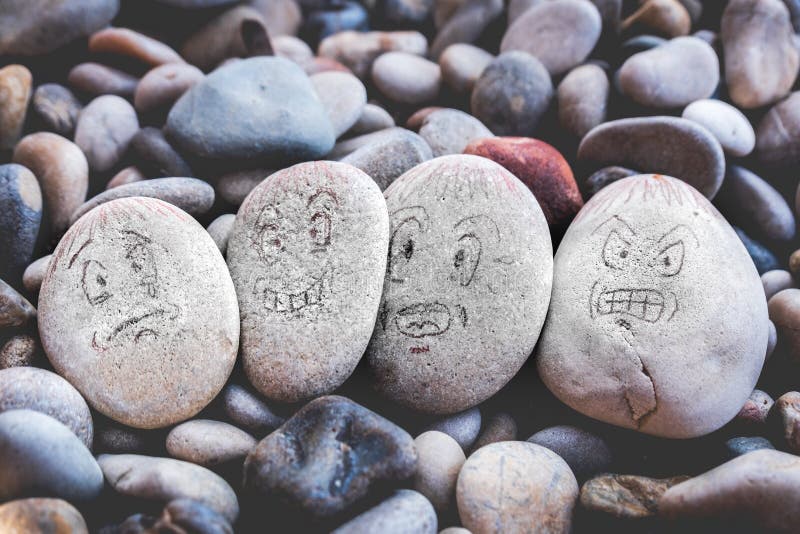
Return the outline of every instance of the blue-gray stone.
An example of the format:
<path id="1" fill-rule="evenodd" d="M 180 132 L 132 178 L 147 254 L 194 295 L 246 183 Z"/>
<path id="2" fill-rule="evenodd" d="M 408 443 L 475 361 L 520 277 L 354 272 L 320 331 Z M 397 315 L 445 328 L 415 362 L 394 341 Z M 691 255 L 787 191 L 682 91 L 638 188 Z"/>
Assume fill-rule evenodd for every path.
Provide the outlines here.
<path id="1" fill-rule="evenodd" d="M 42 217 L 42 197 L 39 185 L 35 177 L 27 168 L 17 164 L 0 165 L 0 252 L 0 279 L 5 280 L 13 286 L 20 286 L 22 274 L 27 265 L 31 262 Z"/>

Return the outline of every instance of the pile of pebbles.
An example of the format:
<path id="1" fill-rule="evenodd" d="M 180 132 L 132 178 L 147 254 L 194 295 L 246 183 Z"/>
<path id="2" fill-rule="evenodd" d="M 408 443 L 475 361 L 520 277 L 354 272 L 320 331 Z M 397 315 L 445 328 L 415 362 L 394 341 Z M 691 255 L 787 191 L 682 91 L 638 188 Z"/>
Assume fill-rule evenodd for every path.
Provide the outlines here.
<path id="1" fill-rule="evenodd" d="M 225 534 L 234 532 L 441 533 L 560 532 L 797 532 L 800 516 L 800 243 L 795 228 L 800 205 L 800 2 L 792 0 L 204 0 L 0 0 L 0 532 Z"/>

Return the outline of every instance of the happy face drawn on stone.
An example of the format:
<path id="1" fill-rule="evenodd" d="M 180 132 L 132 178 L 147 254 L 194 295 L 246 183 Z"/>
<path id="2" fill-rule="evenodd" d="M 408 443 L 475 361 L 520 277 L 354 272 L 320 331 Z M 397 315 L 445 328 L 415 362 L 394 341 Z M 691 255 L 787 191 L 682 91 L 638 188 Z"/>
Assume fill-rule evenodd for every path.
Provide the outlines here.
<path id="1" fill-rule="evenodd" d="M 157 338 L 164 333 L 165 327 L 180 316 L 180 307 L 168 300 L 161 288 L 158 271 L 158 254 L 166 254 L 166 250 L 158 246 L 148 237 L 138 231 L 123 229 L 120 233 L 120 238 L 109 242 L 102 254 L 92 246 L 93 238 L 91 232 L 69 258 L 67 268 L 79 270 L 83 295 L 96 314 L 112 318 L 93 332 L 90 344 L 96 352 L 104 352 L 110 348 L 139 343 L 148 338 Z"/>
<path id="2" fill-rule="evenodd" d="M 330 251 L 339 201 L 335 192 L 329 189 L 319 188 L 307 196 L 302 194 L 286 194 L 265 205 L 261 211 L 251 233 L 251 242 L 265 268 L 253 285 L 253 292 L 262 302 L 264 311 L 279 313 L 289 317 L 296 316 L 304 310 L 310 311 L 318 309 L 330 298 L 332 272 L 330 266 Z"/>
<path id="3" fill-rule="evenodd" d="M 671 320 L 679 309 L 679 303 L 675 292 L 669 290 L 671 279 L 680 275 L 685 261 L 690 261 L 688 256 L 694 247 L 699 246 L 698 238 L 688 225 L 682 224 L 676 225 L 658 237 L 639 235 L 627 221 L 616 214 L 597 226 L 590 236 L 594 239 L 604 238 L 600 254 L 605 267 L 599 279 L 593 284 L 590 294 L 589 311 L 593 319 L 599 316 L 612 316 L 618 325 L 631 329 L 631 320 L 652 323 Z"/>

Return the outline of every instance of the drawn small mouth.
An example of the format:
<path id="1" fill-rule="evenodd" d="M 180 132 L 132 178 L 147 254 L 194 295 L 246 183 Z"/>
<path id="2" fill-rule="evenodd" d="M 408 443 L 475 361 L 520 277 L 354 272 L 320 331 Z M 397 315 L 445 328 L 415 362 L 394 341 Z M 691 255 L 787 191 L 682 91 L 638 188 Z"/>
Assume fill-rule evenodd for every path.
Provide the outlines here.
<path id="1" fill-rule="evenodd" d="M 677 304 L 674 294 L 670 293 L 666 294 L 658 290 L 646 288 L 602 290 L 598 288 L 596 284 L 592 292 L 592 309 L 599 315 L 621 314 L 633 317 L 647 322 L 654 323 L 661 319 L 671 307 L 667 320 L 671 319 L 677 308 Z"/>
<path id="2" fill-rule="evenodd" d="M 331 293 L 330 277 L 326 273 L 321 276 L 303 291 L 292 293 L 275 291 L 268 287 L 268 281 L 262 277 L 257 278 L 252 291 L 262 299 L 265 309 L 279 313 L 291 314 L 308 307 L 321 305 Z"/>
<path id="3" fill-rule="evenodd" d="M 157 331 L 153 326 L 152 319 L 162 318 L 170 320 L 176 319 L 180 312 L 180 308 L 173 304 L 166 302 L 159 307 L 147 309 L 138 314 L 119 323 L 106 335 L 102 335 L 97 331 L 93 332 L 92 345 L 95 349 L 104 350 L 108 348 L 111 344 L 123 338 L 131 338 L 135 344 L 148 337 L 158 337 Z"/>
<path id="4" fill-rule="evenodd" d="M 436 336 L 442 334 L 448 330 L 451 320 L 451 315 L 447 306 L 437 302 L 432 303 L 420 303 L 409 306 L 402 309 L 397 312 L 394 317 L 394 321 L 399 331 L 403 334 L 410 337 L 419 338 L 430 336 Z"/>

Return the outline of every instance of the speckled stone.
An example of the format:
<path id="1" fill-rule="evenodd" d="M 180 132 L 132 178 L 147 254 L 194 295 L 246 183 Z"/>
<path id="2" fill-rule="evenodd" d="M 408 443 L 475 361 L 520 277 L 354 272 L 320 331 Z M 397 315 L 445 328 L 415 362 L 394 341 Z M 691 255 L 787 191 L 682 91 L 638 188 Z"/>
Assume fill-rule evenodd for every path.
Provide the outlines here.
<path id="1" fill-rule="evenodd" d="M 693 121 L 707 128 L 717 138 L 725 152 L 731 156 L 742 157 L 751 153 L 755 146 L 755 133 L 747 117 L 736 108 L 725 102 L 718 100 L 702 99 L 693 102 L 683 110 L 682 117 Z"/>
<path id="2" fill-rule="evenodd" d="M 37 313 L 36 309 L 20 294 L 4 280 L 0 279 L 0 328 L 20 326 L 26 323 L 36 317 Z"/>
<path id="3" fill-rule="evenodd" d="M 204 78 L 203 72 L 195 66 L 182 63 L 169 63 L 154 68 L 147 72 L 139 81 L 134 94 L 134 106 L 140 112 L 146 112 L 170 107 L 173 103 L 189 89 Z"/>
<path id="4" fill-rule="evenodd" d="M 366 496 L 375 484 L 401 481 L 413 476 L 417 463 L 417 455 L 412 438 L 403 430 L 384 418 L 344 397 L 326 396 L 310 401 L 277 430 L 262 440 L 245 461 L 244 486 L 260 495 L 282 498 L 300 506 L 307 512 L 319 517 L 330 516 L 343 510 Z"/>
<path id="5" fill-rule="evenodd" d="M 527 441 L 548 448 L 560 456 L 568 464 L 578 480 L 582 481 L 599 473 L 608 471 L 612 461 L 612 452 L 605 440 L 598 435 L 578 427 L 567 425 L 558 425 L 541 430 L 532 435 Z"/>
<path id="6" fill-rule="evenodd" d="M 334 530 L 331 534 L 352 534 L 393 533 L 435 534 L 437 530 L 437 518 L 435 510 L 429 501 L 422 495 L 416 491 L 401 489 L 385 501 L 361 514 Z"/>
<path id="7" fill-rule="evenodd" d="M 535 197 L 521 181 L 499 165 L 487 159 L 470 155 L 442 156 L 413 168 L 395 181 L 384 193 L 392 222 L 388 262 L 379 318 L 367 352 L 367 361 L 375 380 L 376 388 L 393 401 L 426 413 L 447 414 L 471 408 L 497 392 L 516 374 L 533 349 L 547 310 L 553 253 L 546 221 Z"/>
<path id="8" fill-rule="evenodd" d="M 736 437 L 728 439 L 725 443 L 725 448 L 728 455 L 729 459 L 735 458 L 751 452 L 757 450 L 767 449 L 774 450 L 775 448 L 769 440 L 760 436 L 755 436 L 751 437 Z"/>
<path id="9" fill-rule="evenodd" d="M 439 59 L 439 63 L 443 80 L 450 88 L 458 93 L 467 93 L 471 92 L 477 80 L 495 56 L 481 48 L 467 43 L 456 43 L 447 47 L 442 53 Z"/>
<path id="10" fill-rule="evenodd" d="M 24 124 L 31 95 L 32 76 L 30 72 L 25 66 L 13 64 L 0 68 L 0 150 L 13 148 L 20 138 Z"/>
<path id="11" fill-rule="evenodd" d="M 563 128 L 578 138 L 582 138 L 588 131 L 604 122 L 606 118 L 610 87 L 608 77 L 602 68 L 594 64 L 586 64 L 575 68 L 568 73 L 558 86 L 557 94 L 559 122 Z"/>
<path id="12" fill-rule="evenodd" d="M 0 498 L 4 501 L 31 495 L 53 496 L 72 501 L 89 501 L 98 496 L 103 486 L 103 478 L 99 466 L 83 442 L 67 427 L 52 417 L 34 410 L 11 410 L 0 413 Z"/>
<path id="13" fill-rule="evenodd" d="M 438 420 L 428 425 L 425 429 L 427 431 L 439 431 L 450 436 L 461 446 L 464 451 L 470 450 L 477 438 L 481 429 L 482 421 L 481 411 L 477 406 L 469 409 Z"/>
<path id="14" fill-rule="evenodd" d="M 37 411 L 52 417 L 65 425 L 91 450 L 93 440 L 93 422 L 88 406 L 77 390 L 68 382 L 56 374 L 46 370 L 33 367 L 15 367 L 0 371 L 0 413 L 11 410 L 26 409 Z"/>
<path id="15" fill-rule="evenodd" d="M 140 33 L 127 28 L 111 27 L 99 31 L 91 35 L 88 45 L 90 52 L 96 54 L 112 54 L 132 58 L 153 67 L 169 63 L 183 63 L 184 61 L 177 52 L 164 43 Z"/>
<path id="16" fill-rule="evenodd" d="M 176 458 L 206 467 L 211 467 L 228 462 L 237 461 L 243 461 L 247 455 L 257 444 L 256 439 L 244 431 L 230 424 L 218 421 L 200 419 L 196 419 L 182 423 L 171 430 L 166 439 L 166 448 L 170 455 Z"/>
<path id="17" fill-rule="evenodd" d="M 262 437 L 282 424 L 284 419 L 274 413 L 264 401 L 259 398 L 256 394 L 237 384 L 229 384 L 221 393 L 223 408 L 228 418 L 237 425 L 245 428 L 258 437 Z"/>
<path id="18" fill-rule="evenodd" d="M 437 511 L 444 511 L 449 509 L 455 498 L 455 490 L 457 478 L 462 466 L 466 459 L 464 452 L 458 443 L 451 437 L 441 432 L 435 431 L 428 431 L 419 435 L 414 441 L 418 456 L 417 469 L 414 479 L 414 489 L 426 497 Z"/>
<path id="19" fill-rule="evenodd" d="M 228 483 L 220 477 L 209 470 L 194 464 L 174 459 L 128 454 L 103 454 L 98 457 L 98 461 L 106 480 L 113 489 L 124 496 L 142 498 L 166 503 L 179 498 L 192 498 L 210 507 L 231 522 L 235 521 L 239 513 L 239 507 L 236 495 Z"/>
<path id="20" fill-rule="evenodd" d="M 761 162 L 769 165 L 782 166 L 786 167 L 800 163 L 800 90 L 793 93 L 770 109 L 768 113 L 762 118 L 758 126 L 756 136 L 756 154 Z"/>
<path id="21" fill-rule="evenodd" d="M 543 447 L 525 442 L 499 442 L 487 446 L 477 451 L 467 459 L 458 478 L 457 489 L 458 511 L 462 524 L 474 534 L 483 534 L 493 532 L 512 532 L 531 530 L 552 533 L 569 533 L 572 521 L 572 512 L 578 497 L 578 485 L 567 464 L 558 455 Z"/>
<path id="22" fill-rule="evenodd" d="M 432 159 L 433 155 L 430 147 L 422 137 L 408 130 L 400 128 L 391 128 L 356 138 L 352 141 L 371 136 L 368 140 L 353 151 L 342 157 L 340 161 L 351 165 L 363 171 L 377 183 L 380 189 L 384 190 L 400 176 L 409 170 L 421 163 Z"/>
<path id="23" fill-rule="evenodd" d="M 0 348 L 0 370 L 18 367 L 29 367 L 35 362 L 40 348 L 36 339 L 31 336 L 24 334 L 21 334 L 10 337 Z"/>
<path id="24" fill-rule="evenodd" d="M 41 288 L 39 326 L 43 345 L 54 368 L 78 388 L 95 409 L 117 421 L 138 428 L 157 428 L 187 419 L 205 407 L 224 386 L 236 358 L 239 334 L 239 316 L 234 289 L 220 252 L 204 228 L 181 209 L 156 199 L 134 197 L 110 201 L 91 211 L 72 226 L 57 247 Z"/>
<path id="25" fill-rule="evenodd" d="M 39 232 L 42 216 L 42 197 L 40 188 L 35 176 L 26 168 L 17 164 L 0 165 L 0 249 L 3 253 L 0 257 L 0 278 L 18 286 L 23 272 L 31 261 Z"/>
<path id="26" fill-rule="evenodd" d="M 79 512 L 69 503 L 61 499 L 43 498 L 30 498 L 8 502 L 0 506 L 0 531 L 15 534 L 29 533 L 34 534 L 89 534 L 87 524 Z"/>
<path id="27" fill-rule="evenodd" d="M 236 216 L 235 214 L 223 214 L 210 223 L 206 230 L 212 238 L 222 254 L 225 256 L 227 251 L 227 246 Z"/>
<path id="28" fill-rule="evenodd" d="M 342 72 L 330 71 L 316 74 L 310 77 L 315 90 L 333 126 L 334 132 L 337 138 L 347 131 L 358 121 L 367 102 L 367 93 L 364 84 L 352 74 Z"/>
<path id="29" fill-rule="evenodd" d="M 603 474 L 589 480 L 581 486 L 580 497 L 580 502 L 583 508 L 592 511 L 600 512 L 624 519 L 640 519 L 656 516 L 658 499 L 671 487 L 688 479 L 685 475 L 664 479 L 656 479 L 642 476 L 619 474 Z"/>
<path id="30" fill-rule="evenodd" d="M 493 133 L 478 120 L 472 116 L 459 110 L 453 109 L 439 109 L 429 114 L 425 117 L 419 130 L 419 134 L 431 148 L 434 157 L 452 154 L 461 154 L 470 143 L 477 140 L 494 137 Z"/>
<path id="31" fill-rule="evenodd" d="M 131 140 L 139 129 L 139 122 L 134 108 L 124 99 L 115 95 L 103 95 L 92 100 L 80 113 L 75 132 L 75 144 L 85 153 L 90 169 L 94 172 L 103 172 L 111 170 L 119 161 L 125 153 Z"/>
<path id="32" fill-rule="evenodd" d="M 31 105 L 31 111 L 45 129 L 66 137 L 71 137 L 75 127 L 80 112 L 82 108 L 82 104 L 69 89 L 59 84 L 50 83 L 38 86 L 34 92 Z"/>
<path id="33" fill-rule="evenodd" d="M 768 319 L 762 284 L 752 262 L 729 224 L 703 196 L 680 180 L 660 175 L 641 175 L 623 179 L 603 189 L 588 202 L 562 239 L 555 259 L 554 280 L 549 316 L 538 345 L 537 364 L 541 380 L 563 402 L 586 415 L 612 424 L 663 437 L 684 438 L 706 435 L 732 420 L 753 389 L 763 366 L 768 340 Z"/>

